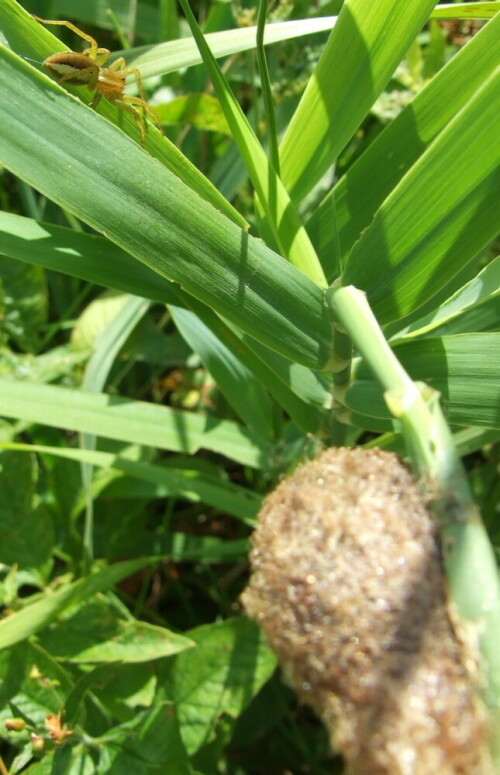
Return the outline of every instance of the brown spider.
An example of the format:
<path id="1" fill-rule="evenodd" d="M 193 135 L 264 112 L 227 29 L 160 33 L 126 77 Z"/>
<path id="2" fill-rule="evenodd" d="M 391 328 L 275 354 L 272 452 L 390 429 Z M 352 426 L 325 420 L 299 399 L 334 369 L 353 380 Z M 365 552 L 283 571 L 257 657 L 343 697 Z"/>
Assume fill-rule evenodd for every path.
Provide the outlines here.
<path id="1" fill-rule="evenodd" d="M 102 67 L 112 53 L 107 49 L 99 47 L 95 39 L 82 31 L 75 25 L 68 21 L 48 20 L 35 16 L 37 20 L 45 24 L 66 26 L 89 43 L 90 47 L 81 52 L 66 51 L 50 55 L 43 63 L 46 69 L 57 78 L 58 83 L 86 84 L 90 90 L 95 90 L 95 96 L 89 106 L 95 108 L 103 96 L 118 107 L 133 115 L 141 133 L 141 145 L 145 146 L 146 134 L 145 113 L 152 119 L 163 135 L 163 131 L 159 118 L 147 102 L 140 72 L 137 68 L 128 68 L 123 57 L 118 58 L 108 67 Z M 140 97 L 127 96 L 124 92 L 126 77 L 132 74 L 136 81 Z"/>

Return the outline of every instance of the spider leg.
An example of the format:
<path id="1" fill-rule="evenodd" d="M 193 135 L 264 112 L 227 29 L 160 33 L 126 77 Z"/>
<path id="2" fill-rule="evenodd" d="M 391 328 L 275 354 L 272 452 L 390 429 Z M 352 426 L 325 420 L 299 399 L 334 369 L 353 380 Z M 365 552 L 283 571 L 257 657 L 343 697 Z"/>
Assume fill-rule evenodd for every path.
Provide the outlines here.
<path id="1" fill-rule="evenodd" d="M 102 92 L 96 91 L 96 93 L 93 99 L 89 105 L 92 109 L 95 109 L 101 100 L 103 96 Z"/>
<path id="2" fill-rule="evenodd" d="M 91 67 L 85 68 L 76 71 L 76 73 L 71 71 L 63 75 L 57 74 L 57 81 L 60 85 L 66 81 L 77 83 L 81 81 L 82 85 L 86 85 L 90 90 L 94 90 L 98 81 L 99 71 L 96 65 Z M 80 76 L 88 76 L 88 81 Z"/>
<path id="3" fill-rule="evenodd" d="M 109 57 L 111 53 L 109 49 L 99 47 L 95 49 L 91 48 L 83 50 L 81 54 L 88 56 L 96 61 L 96 64 L 100 66 L 106 62 Z"/>
<path id="4" fill-rule="evenodd" d="M 65 26 L 70 29 L 83 39 L 90 43 L 90 48 L 83 52 L 94 60 L 99 52 L 103 52 L 108 50 L 99 48 L 96 40 L 91 36 L 85 33 L 79 28 L 71 22 L 64 20 L 47 20 L 33 14 L 33 16 L 36 20 L 44 24 Z"/>
<path id="5" fill-rule="evenodd" d="M 115 70 L 120 71 L 127 70 L 126 63 L 124 57 L 119 57 L 109 65 L 109 69 L 111 70 Z"/>
<path id="6" fill-rule="evenodd" d="M 121 100 L 126 104 L 133 106 L 137 105 L 152 119 L 161 134 L 164 134 L 163 128 L 159 118 L 151 106 L 145 100 L 141 98 L 124 95 Z M 135 107 L 134 110 L 138 110 Z"/>
<path id="7" fill-rule="evenodd" d="M 144 147 L 146 139 L 146 130 L 145 123 L 144 119 L 139 110 L 136 109 L 133 104 L 130 104 L 130 100 L 134 100 L 136 98 L 129 98 L 125 101 L 124 97 L 119 99 L 114 99 L 113 103 L 124 110 L 130 113 L 135 119 L 139 129 L 141 133 L 141 146 Z"/>
<path id="8" fill-rule="evenodd" d="M 127 75 L 132 75 L 135 79 L 140 96 L 143 101 L 147 102 L 145 91 L 142 79 L 140 72 L 137 68 L 127 68 Z"/>

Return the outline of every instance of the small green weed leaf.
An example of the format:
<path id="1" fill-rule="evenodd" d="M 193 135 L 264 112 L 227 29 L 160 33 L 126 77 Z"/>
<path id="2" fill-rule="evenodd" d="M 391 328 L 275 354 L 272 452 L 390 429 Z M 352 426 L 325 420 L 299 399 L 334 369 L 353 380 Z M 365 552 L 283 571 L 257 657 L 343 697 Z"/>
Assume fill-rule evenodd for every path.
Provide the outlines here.
<path id="1" fill-rule="evenodd" d="M 171 102 L 155 106 L 155 111 L 163 124 L 178 125 L 190 124 L 202 131 L 209 131 L 220 132 L 230 136 L 231 132 L 219 102 L 213 95 L 201 93 L 192 93 L 175 98 Z"/>
<path id="2" fill-rule="evenodd" d="M 59 621 L 40 635 L 40 642 L 44 648 L 60 660 L 78 663 L 114 662 L 119 660 L 125 663 L 145 662 L 178 653 L 194 645 L 190 639 L 172 632 L 165 628 L 138 621 L 125 620 L 117 614 L 116 609 L 104 599 L 97 598 L 82 605 L 73 613 Z"/>
<path id="3" fill-rule="evenodd" d="M 75 747 L 68 744 L 67 743 L 44 755 L 41 761 L 37 761 L 25 770 L 26 775 L 95 775 L 96 771 L 95 767 L 95 763 L 89 753 L 83 750 L 81 746 Z"/>
<path id="4" fill-rule="evenodd" d="M 190 630 L 188 634 L 196 643 L 196 647 L 177 656 L 170 678 L 171 686 L 178 713 L 182 736 L 189 752 L 193 753 L 213 738 L 219 718 L 223 713 L 234 719 L 248 704 L 275 669 L 276 658 L 264 643 L 257 625 L 242 617 Z"/>
<path id="5" fill-rule="evenodd" d="M 96 687 L 101 690 L 115 675 L 120 662 L 107 662 L 106 664 L 100 665 L 86 673 L 79 679 L 65 700 L 63 715 L 66 724 L 71 728 L 76 722 L 87 693 Z"/>
<path id="6" fill-rule="evenodd" d="M 54 540 L 54 531 L 51 517 L 43 505 L 37 503 L 35 489 L 38 473 L 36 457 L 15 451 L 3 450 L 0 454 L 0 563 L 10 566 L 18 565 L 21 571 L 27 571 L 33 574 L 33 582 L 42 584 L 50 567 L 50 562 Z"/>
<path id="7" fill-rule="evenodd" d="M 2 315 L 2 339 L 6 338 L 15 344 L 16 349 L 26 352 L 36 352 L 40 345 L 40 329 L 46 323 L 47 315 L 47 289 L 44 273 L 37 267 L 24 265 L 4 258 L 0 265 L 0 286 L 3 292 L 2 305 L 4 309 Z"/>
<path id="8" fill-rule="evenodd" d="M 121 749 L 114 757 L 110 768 L 105 770 L 105 775 L 175 775 L 193 775 L 185 748 L 179 732 L 179 724 L 175 707 L 171 702 L 160 702 L 150 709 L 136 716 L 132 722 L 122 725 L 124 736 Z"/>
<path id="9" fill-rule="evenodd" d="M 26 771 L 26 767 L 33 758 L 33 749 L 31 741 L 23 747 L 17 756 L 13 760 L 9 770 L 9 775 L 18 775 L 18 773 L 22 771 Z"/>
<path id="10" fill-rule="evenodd" d="M 18 742 L 29 739 L 29 730 L 17 733 L 7 732 L 4 723 L 7 718 L 20 715 L 37 728 L 43 729 L 45 718 L 49 712 L 57 714 L 61 710 L 66 694 L 70 692 L 73 686 L 72 679 L 55 659 L 35 644 L 25 641 L 10 648 L 4 648 L 0 653 L 0 737 Z"/>
<path id="11" fill-rule="evenodd" d="M 27 638 L 43 629 L 62 611 L 70 605 L 87 599 L 101 590 L 111 586 L 142 568 L 157 561 L 155 558 L 142 558 L 115 564 L 87 576 L 75 582 L 66 585 L 52 593 L 47 592 L 44 596 L 31 603 L 27 603 L 24 608 L 3 618 L 0 622 L 0 649 L 5 648 Z"/>
<path id="12" fill-rule="evenodd" d="M 157 684 L 157 664 L 153 663 L 138 663 L 122 664 L 115 670 L 112 681 L 109 681 L 98 687 L 93 688 L 93 693 L 108 711 L 121 722 L 131 721 L 136 715 L 138 711 L 151 707 L 154 703 Z"/>

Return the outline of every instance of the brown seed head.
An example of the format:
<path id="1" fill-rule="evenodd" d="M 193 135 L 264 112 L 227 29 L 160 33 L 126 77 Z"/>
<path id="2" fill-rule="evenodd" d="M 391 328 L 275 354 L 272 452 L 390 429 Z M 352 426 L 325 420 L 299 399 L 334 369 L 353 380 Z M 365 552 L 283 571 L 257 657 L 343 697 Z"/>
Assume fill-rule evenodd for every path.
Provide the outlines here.
<path id="1" fill-rule="evenodd" d="M 376 450 L 332 448 L 279 485 L 263 505 L 251 557 L 253 575 L 242 600 L 249 615 L 260 622 L 291 683 L 301 698 L 317 710 L 329 729 L 333 746 L 344 755 L 349 775 L 490 775 L 493 771 L 485 740 L 485 716 L 466 665 L 470 660 L 456 634 L 448 612 L 440 554 L 435 528 L 412 474 L 395 455 Z"/>

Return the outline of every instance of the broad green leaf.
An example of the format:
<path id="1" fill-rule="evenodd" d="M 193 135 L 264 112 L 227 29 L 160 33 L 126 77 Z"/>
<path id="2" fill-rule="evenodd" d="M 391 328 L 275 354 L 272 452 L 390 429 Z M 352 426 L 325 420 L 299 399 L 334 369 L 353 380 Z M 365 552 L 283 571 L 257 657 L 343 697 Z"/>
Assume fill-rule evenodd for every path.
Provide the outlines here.
<path id="1" fill-rule="evenodd" d="M 9 566 L 18 565 L 21 571 L 28 571 L 32 576 L 32 583 L 44 584 L 51 562 L 51 556 L 55 537 L 52 519 L 45 506 L 37 502 L 36 491 L 36 484 L 38 477 L 36 457 L 11 450 L 3 450 L 0 454 L 0 563 Z"/>
<path id="2" fill-rule="evenodd" d="M 422 381 L 441 392 L 444 410 L 451 424 L 480 426 L 500 429 L 500 360 L 498 356 L 500 349 L 500 334 L 496 333 L 467 334 L 402 342 L 394 345 L 394 353 L 413 380 Z M 380 418 L 388 418 L 390 414 L 385 404 L 381 387 L 373 378 L 366 364 L 360 362 L 355 370 L 355 378 L 346 395 L 346 403 L 353 411 Z"/>
<path id="3" fill-rule="evenodd" d="M 7 50 L 0 48 L 0 127 L 3 137 L 0 153 L 5 166 L 114 241 L 159 274 L 180 283 L 184 290 L 203 301 L 266 345 L 290 358 L 315 368 L 324 366 L 329 356 L 330 328 L 320 289 L 300 272 L 260 242 L 247 235 L 108 122 Z M 36 129 L 31 119 L 37 115 Z"/>
<path id="4" fill-rule="evenodd" d="M 338 260 L 343 266 L 351 249 L 386 198 L 448 123 L 475 93 L 494 70 L 500 55 L 500 15 L 489 23 L 438 73 L 389 126 L 384 129 L 363 154 L 351 167 L 325 199 L 307 223 L 307 228 L 330 280 L 341 274 Z M 341 257 L 337 256 L 337 245 L 340 246 Z"/>
<path id="5" fill-rule="evenodd" d="M 24 608 L 3 618 L 0 622 L 0 649 L 10 646 L 36 633 L 45 627 L 62 611 L 71 604 L 87 599 L 101 590 L 109 587 L 139 570 L 157 561 L 156 558 L 142 558 L 115 564 L 94 573 L 75 582 L 65 585 L 53 592 L 48 593 L 31 603 L 27 603 Z"/>
<path id="6" fill-rule="evenodd" d="M 97 597 L 81 604 L 76 611 L 60 618 L 56 625 L 48 627 L 39 637 L 41 645 L 56 658 L 63 661 L 75 663 L 96 663 L 121 661 L 125 663 L 140 663 L 176 654 L 195 645 L 193 641 L 164 627 L 160 627 L 144 622 L 124 619 L 117 614 L 116 610 L 106 599 Z"/>
<path id="7" fill-rule="evenodd" d="M 496 234 L 500 225 L 500 218 L 495 195 L 500 181 L 498 139 L 500 135 L 500 115 L 496 105 L 496 96 L 500 87 L 500 67 L 471 97 L 464 107 L 439 135 L 383 203 L 370 224 L 352 250 L 342 276 L 343 285 L 355 285 L 367 293 L 372 309 L 382 324 L 399 319 L 417 309 L 439 292 Z"/>
<path id="8" fill-rule="evenodd" d="M 368 3 L 364 0 L 346 0 L 314 74 L 311 78 L 298 108 L 291 121 L 281 145 L 281 158 L 283 181 L 295 202 L 302 200 L 334 162 L 351 137 L 390 78 L 435 5 L 434 0 L 416 0 L 410 3 L 405 0 L 379 0 L 375 3 Z"/>
<path id="9" fill-rule="evenodd" d="M 214 737 L 216 725 L 222 714 L 235 718 L 251 700 L 275 669 L 276 659 L 265 644 L 257 626 L 246 618 L 240 617 L 215 624 L 205 625 L 192 630 L 187 634 L 198 644 L 195 648 L 180 654 L 175 660 L 172 675 L 169 671 L 169 691 L 173 692 L 178 713 L 182 737 L 189 753 L 193 753 Z"/>

